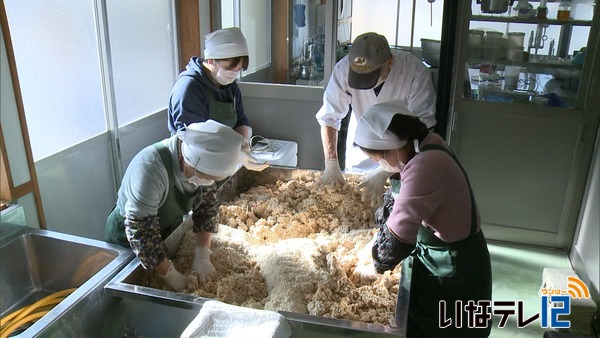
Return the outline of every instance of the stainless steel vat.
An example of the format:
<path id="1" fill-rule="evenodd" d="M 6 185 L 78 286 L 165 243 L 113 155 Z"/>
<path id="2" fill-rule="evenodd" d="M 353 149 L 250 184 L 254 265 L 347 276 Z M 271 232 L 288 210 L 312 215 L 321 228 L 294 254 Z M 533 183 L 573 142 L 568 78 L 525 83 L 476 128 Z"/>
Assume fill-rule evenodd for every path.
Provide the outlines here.
<path id="1" fill-rule="evenodd" d="M 321 317 L 283 311 L 279 311 L 289 322 L 294 332 L 293 336 L 307 336 L 310 332 L 317 333 L 326 333 L 333 337 L 353 337 L 404 336 L 406 329 L 406 322 L 409 296 L 410 292 L 410 274 L 402 274 L 400 282 L 396 314 L 396 326 L 383 325 Z M 142 282 L 145 272 L 137 258 L 132 261 L 107 284 L 105 289 L 112 295 L 128 299 L 144 300 L 150 304 L 155 303 L 187 309 L 199 310 L 204 302 L 210 299 L 175 292 L 160 290 L 143 286 Z M 275 182 L 279 180 L 289 180 L 299 169 L 279 167 L 271 167 L 261 172 L 251 172 L 243 168 L 220 186 L 218 196 L 221 201 L 229 201 L 251 187 Z M 165 240 L 168 250 L 168 255 L 174 256 L 182 242 L 185 232 L 191 228 L 191 222 L 185 221 Z"/>

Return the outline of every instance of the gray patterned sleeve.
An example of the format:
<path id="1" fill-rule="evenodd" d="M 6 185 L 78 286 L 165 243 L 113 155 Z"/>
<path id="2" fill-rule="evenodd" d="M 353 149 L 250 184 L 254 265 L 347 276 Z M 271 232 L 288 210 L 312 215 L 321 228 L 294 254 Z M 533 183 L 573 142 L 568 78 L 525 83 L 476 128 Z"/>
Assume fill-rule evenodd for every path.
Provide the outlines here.
<path id="1" fill-rule="evenodd" d="M 219 204 L 217 200 L 216 189 L 203 189 L 203 191 L 198 194 L 192 216 L 193 224 L 193 231 L 195 232 L 204 231 L 213 233 L 217 233 L 218 229 L 218 222 L 217 220 Z"/>
<path id="2" fill-rule="evenodd" d="M 149 269 L 153 268 L 161 262 L 167 256 L 163 248 L 163 240 L 160 233 L 159 218 L 157 215 L 137 220 L 131 217 L 127 217 L 124 222 L 126 235 L 132 249 L 145 269 Z"/>

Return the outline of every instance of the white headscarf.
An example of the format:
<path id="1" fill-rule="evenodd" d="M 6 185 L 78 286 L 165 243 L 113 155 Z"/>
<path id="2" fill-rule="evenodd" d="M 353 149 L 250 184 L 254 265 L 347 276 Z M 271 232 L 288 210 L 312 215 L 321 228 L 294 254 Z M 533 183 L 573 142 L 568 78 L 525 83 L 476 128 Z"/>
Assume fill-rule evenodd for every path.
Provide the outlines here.
<path id="1" fill-rule="evenodd" d="M 241 56 L 248 56 L 248 48 L 246 40 L 241 31 L 238 27 L 231 27 L 229 28 L 223 29 L 212 32 L 206 35 L 205 40 L 204 59 L 223 59 Z"/>
<path id="2" fill-rule="evenodd" d="M 407 144 L 407 140 L 402 140 L 388 129 L 392 119 L 396 114 L 413 115 L 407 107 L 402 101 L 397 100 L 379 103 L 369 108 L 361 117 L 358 122 L 354 142 L 361 147 L 374 150 L 388 150 L 401 148 Z"/>
<path id="3" fill-rule="evenodd" d="M 185 130 L 178 131 L 177 135 L 182 142 L 182 155 L 186 163 L 202 173 L 220 177 L 233 175 L 237 169 L 243 138 L 241 135 L 228 126 L 222 124 L 214 120 L 208 120 L 204 122 L 189 124 Z"/>

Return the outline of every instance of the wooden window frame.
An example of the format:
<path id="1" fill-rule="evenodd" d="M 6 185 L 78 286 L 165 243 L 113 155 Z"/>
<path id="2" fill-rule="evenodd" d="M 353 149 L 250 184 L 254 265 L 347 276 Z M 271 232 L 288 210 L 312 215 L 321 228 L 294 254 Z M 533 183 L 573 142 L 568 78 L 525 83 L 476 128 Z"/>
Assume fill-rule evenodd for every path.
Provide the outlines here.
<path id="1" fill-rule="evenodd" d="M 41 229 L 46 229 L 46 224 L 38 182 L 33 159 L 25 115 L 13 48 L 5 8 L 3 0 L 0 4 L 0 27 L 1 27 L 7 54 L 7 58 L 16 104 L 21 133 L 25 151 L 30 180 L 20 185 L 15 186 L 12 176 L 4 135 L 0 127 L 0 197 L 2 204 L 13 201 L 30 193 L 33 193 Z"/>

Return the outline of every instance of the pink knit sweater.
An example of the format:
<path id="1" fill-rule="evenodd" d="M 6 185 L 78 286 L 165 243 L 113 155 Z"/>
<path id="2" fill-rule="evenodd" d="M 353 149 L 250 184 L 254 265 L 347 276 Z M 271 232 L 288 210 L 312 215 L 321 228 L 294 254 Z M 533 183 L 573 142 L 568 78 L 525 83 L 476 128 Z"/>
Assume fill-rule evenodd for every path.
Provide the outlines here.
<path id="1" fill-rule="evenodd" d="M 415 243 L 419 227 L 422 223 L 434 229 L 436 236 L 446 242 L 453 242 L 464 239 L 469 236 L 471 220 L 471 203 L 469 190 L 467 182 L 460 168 L 452 158 L 447 153 L 437 150 L 430 150 L 417 154 L 407 163 L 401 174 L 401 185 L 399 195 L 395 200 L 393 210 L 387 222 L 388 228 L 402 241 L 408 243 Z M 428 144 L 437 144 L 448 148 L 444 140 L 437 134 L 430 132 L 421 144 L 420 148 Z M 477 209 L 477 229 L 480 229 L 480 217 Z"/>

